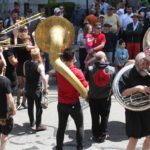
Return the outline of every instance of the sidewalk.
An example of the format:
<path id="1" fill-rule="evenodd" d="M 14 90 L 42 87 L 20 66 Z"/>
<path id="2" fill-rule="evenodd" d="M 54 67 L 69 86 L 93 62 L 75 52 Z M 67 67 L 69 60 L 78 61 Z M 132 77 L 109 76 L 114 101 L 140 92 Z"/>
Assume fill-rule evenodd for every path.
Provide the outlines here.
<path id="1" fill-rule="evenodd" d="M 44 110 L 43 113 L 43 125 L 44 123 L 47 127 L 47 131 L 37 132 L 37 133 L 32 129 L 29 126 L 27 111 L 26 109 L 19 110 L 14 118 L 15 122 L 15 125 L 13 130 L 9 137 L 9 141 L 7 145 L 7 150 L 55 150 L 56 140 L 56 134 L 58 121 L 57 112 L 57 93 L 56 86 L 49 90 L 49 105 L 48 109 Z M 109 137 L 106 141 L 105 143 L 97 144 L 99 143 L 94 143 L 91 139 L 91 119 L 90 112 L 88 104 L 83 100 L 81 100 L 81 103 L 84 115 L 84 119 L 85 139 L 85 149 L 88 150 L 125 150 L 125 148 L 127 144 L 127 138 L 125 134 L 125 126 L 124 109 L 113 97 L 112 100 L 112 105 L 109 120 Z M 66 130 L 64 142 L 64 150 L 76 150 L 75 133 L 75 125 L 72 119 L 70 118 L 69 118 Z M 140 150 L 143 140 L 141 139 L 138 144 L 138 146 L 137 150 Z"/>

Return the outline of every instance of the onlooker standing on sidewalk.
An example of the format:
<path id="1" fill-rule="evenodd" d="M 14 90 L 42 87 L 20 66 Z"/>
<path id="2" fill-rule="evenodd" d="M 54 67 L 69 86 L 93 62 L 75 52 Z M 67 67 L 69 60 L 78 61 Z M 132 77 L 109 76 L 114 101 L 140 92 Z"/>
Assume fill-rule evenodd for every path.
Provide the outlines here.
<path id="1" fill-rule="evenodd" d="M 115 10 L 115 8 L 111 6 L 110 6 L 107 11 L 107 14 L 105 16 L 104 23 L 107 22 L 111 23 L 112 25 L 111 30 L 115 35 L 115 40 L 114 38 L 115 42 L 116 43 L 114 43 L 116 47 L 117 43 L 118 37 L 120 30 L 121 26 L 120 21 L 118 15 L 114 12 Z M 114 60 L 114 54 L 113 56 L 113 62 Z"/>
<path id="2" fill-rule="evenodd" d="M 86 13 L 85 15 L 85 10 L 83 10 L 79 4 L 75 6 L 75 10 L 73 11 L 72 18 L 72 22 L 74 26 L 75 30 L 75 42 L 77 42 L 77 37 L 78 31 L 80 28 L 81 27 L 82 27 L 85 17 Z"/>
<path id="3" fill-rule="evenodd" d="M 129 57 L 128 52 L 128 51 L 125 47 L 126 45 L 124 40 L 120 39 L 119 41 L 119 45 L 115 52 L 115 65 L 117 69 L 118 72 L 123 66 L 124 68 L 124 66 L 128 60 Z"/>
<path id="4" fill-rule="evenodd" d="M 106 13 L 104 20 L 104 24 L 106 22 L 110 22 L 112 25 L 111 31 L 117 35 L 118 35 L 119 31 L 120 31 L 120 27 L 121 27 L 118 15 L 115 13 L 114 12 L 115 8 L 111 6 L 110 6 L 107 11 L 107 15 Z"/>
<path id="5" fill-rule="evenodd" d="M 141 42 L 143 27 L 141 23 L 139 23 L 138 19 L 139 15 L 135 13 L 134 13 L 132 17 L 133 18 L 133 22 L 129 24 L 128 24 L 126 29 L 125 34 L 127 38 L 126 39 L 127 47 L 129 54 L 129 59 L 135 59 L 136 55 L 140 52 L 141 46 Z"/>
<path id="6" fill-rule="evenodd" d="M 79 44 L 79 56 L 80 68 L 83 72 L 85 68 L 85 66 L 84 61 L 87 55 L 86 46 L 85 45 L 85 41 L 84 32 L 82 28 L 80 28 L 78 32 L 77 41 L 78 46 Z"/>
<path id="7" fill-rule="evenodd" d="M 111 23 L 107 22 L 109 23 L 105 23 L 103 26 L 103 33 L 104 33 L 106 38 L 106 42 L 104 47 L 104 51 L 107 57 L 108 61 L 108 62 L 112 64 L 113 62 L 113 54 L 115 51 L 115 45 L 116 47 L 115 41 L 116 43 L 115 39 L 115 35 L 112 31 L 111 33 L 111 27 L 112 27 Z"/>
<path id="8" fill-rule="evenodd" d="M 90 9 L 89 13 L 90 14 L 86 16 L 84 20 L 84 23 L 87 23 L 93 26 L 95 25 L 97 21 L 97 17 L 95 15 L 95 10 L 94 9 Z"/>
<path id="9" fill-rule="evenodd" d="M 97 26 L 96 24 L 93 28 L 94 34 L 93 35 L 94 39 L 93 44 L 93 48 L 89 49 L 89 53 L 87 57 L 88 57 L 88 58 L 85 63 L 87 67 L 92 61 L 93 61 L 94 57 L 95 54 L 100 51 L 103 51 L 104 45 L 105 47 L 106 40 L 105 36 L 102 32 L 102 27 L 101 26 L 97 24 Z"/>
<path id="10" fill-rule="evenodd" d="M 126 12 L 123 16 L 122 20 L 122 24 L 120 32 L 120 38 L 123 38 L 121 39 L 126 40 L 125 33 L 126 29 L 128 24 L 133 22 L 132 16 L 133 14 L 132 7 L 128 6 L 126 9 Z"/>
<path id="11" fill-rule="evenodd" d="M 59 118 L 58 129 L 56 139 L 57 144 L 56 149 L 57 150 L 62 150 L 63 148 L 64 133 L 66 128 L 67 122 L 67 121 L 70 114 L 75 123 L 77 129 L 76 134 L 77 146 L 77 150 L 83 150 L 83 137 L 84 133 L 83 126 L 83 115 L 79 100 L 79 94 L 77 91 L 60 73 L 56 72 L 56 76 L 58 84 L 58 108 L 57 106 L 58 112 L 58 120 Z M 77 69 L 73 63 L 74 55 L 75 52 L 73 50 L 69 49 L 65 49 L 64 53 L 62 55 L 62 59 L 64 62 L 81 82 L 85 88 L 86 86 L 87 88 L 88 84 L 86 80 L 81 70 Z"/>

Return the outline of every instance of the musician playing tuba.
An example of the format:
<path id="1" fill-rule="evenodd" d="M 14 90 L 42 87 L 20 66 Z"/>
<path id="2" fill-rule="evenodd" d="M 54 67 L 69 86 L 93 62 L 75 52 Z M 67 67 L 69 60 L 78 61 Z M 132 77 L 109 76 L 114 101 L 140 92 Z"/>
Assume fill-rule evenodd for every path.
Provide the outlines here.
<path id="1" fill-rule="evenodd" d="M 122 96 L 130 96 L 134 94 L 139 93 L 150 94 L 150 77 L 148 74 L 150 67 L 150 57 L 146 56 L 147 55 L 143 52 L 141 52 L 136 56 L 135 60 L 135 64 L 132 69 L 129 70 L 124 73 L 121 77 L 119 81 L 119 89 Z M 129 138 L 129 141 L 127 146 L 127 150 L 135 150 L 136 148 L 137 142 L 139 138 L 145 137 L 145 139 L 143 145 L 142 150 L 149 150 L 150 148 L 150 109 L 149 109 L 138 111 L 126 109 L 125 113 L 126 121 L 126 133 Z"/>
<path id="2" fill-rule="evenodd" d="M 66 128 L 67 122 L 69 115 L 72 117 L 75 123 L 77 129 L 76 133 L 77 145 L 77 150 L 83 150 L 83 127 L 83 115 L 79 99 L 79 92 L 66 80 L 60 73 L 56 72 L 56 76 L 58 85 L 58 107 L 57 105 L 58 111 L 58 120 L 59 118 L 58 129 L 56 139 L 57 144 L 56 149 L 57 150 L 62 150 L 63 148 L 63 144 L 65 128 Z M 74 64 L 74 57 L 75 53 L 72 49 L 68 48 L 67 48 L 62 55 L 62 60 L 70 69 L 81 82 L 84 86 L 84 87 L 88 87 L 88 83 L 85 79 L 84 75 L 83 74 Z"/>

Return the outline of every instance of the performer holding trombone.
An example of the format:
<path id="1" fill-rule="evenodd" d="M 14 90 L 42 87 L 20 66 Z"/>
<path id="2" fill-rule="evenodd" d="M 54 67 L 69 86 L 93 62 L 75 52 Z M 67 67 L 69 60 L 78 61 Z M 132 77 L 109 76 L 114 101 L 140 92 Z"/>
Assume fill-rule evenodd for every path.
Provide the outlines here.
<path id="1" fill-rule="evenodd" d="M 125 72 L 121 77 L 119 81 L 119 84 L 120 92 L 122 95 L 123 96 L 129 96 L 133 95 L 137 93 L 143 93 L 147 95 L 149 95 L 150 93 L 150 77 L 147 72 L 149 72 L 150 66 L 150 57 L 145 55 L 145 53 L 144 52 L 140 52 L 136 57 L 135 60 L 135 64 L 133 68 Z M 139 138 L 145 137 L 144 144 L 143 142 L 142 150 L 150 150 L 150 109 L 142 110 L 138 111 L 126 109 L 125 115 L 126 117 L 126 133 L 129 138 L 129 141 L 127 146 L 127 150 L 135 150 L 136 148 L 137 142 Z"/>

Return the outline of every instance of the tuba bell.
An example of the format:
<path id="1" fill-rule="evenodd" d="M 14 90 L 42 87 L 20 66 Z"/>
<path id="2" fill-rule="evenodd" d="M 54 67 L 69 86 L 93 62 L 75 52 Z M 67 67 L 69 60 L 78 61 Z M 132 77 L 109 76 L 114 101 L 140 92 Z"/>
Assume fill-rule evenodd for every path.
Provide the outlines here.
<path id="1" fill-rule="evenodd" d="M 55 16 L 51 16 L 42 21 L 37 27 L 35 33 L 35 40 L 38 47 L 42 50 L 49 53 L 50 58 L 50 62 L 56 71 L 57 71 L 67 79 L 74 87 L 80 94 L 83 98 L 86 98 L 87 96 L 87 89 L 83 86 L 79 80 L 65 64 L 61 61 L 60 56 L 63 52 L 63 50 L 71 46 L 71 45 L 74 41 L 75 34 L 73 25 L 66 19 L 62 17 Z"/>
<path id="2" fill-rule="evenodd" d="M 135 63 L 131 63 L 127 65 L 120 70 L 115 77 L 113 83 L 113 92 L 116 99 L 121 105 L 127 109 L 135 111 L 142 111 L 146 110 L 150 108 L 150 94 L 144 95 L 146 94 L 141 93 L 137 93 L 127 97 L 122 96 L 119 90 L 119 82 L 122 75 L 126 72 L 133 68 L 134 64 Z M 145 54 L 150 56 L 150 27 L 146 32 L 144 36 L 143 43 L 143 49 L 145 53 Z M 150 75 L 150 73 L 147 72 L 148 75 Z"/>

